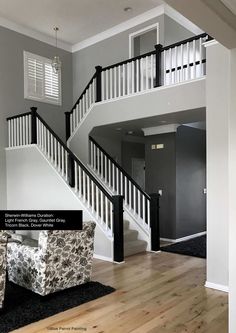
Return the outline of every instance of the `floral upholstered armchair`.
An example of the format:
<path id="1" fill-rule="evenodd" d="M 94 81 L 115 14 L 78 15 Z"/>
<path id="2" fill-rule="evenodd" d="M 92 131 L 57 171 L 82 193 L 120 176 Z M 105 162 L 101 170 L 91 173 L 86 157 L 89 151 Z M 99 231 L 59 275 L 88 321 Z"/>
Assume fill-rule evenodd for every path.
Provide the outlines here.
<path id="1" fill-rule="evenodd" d="M 31 290 L 43 296 L 61 290 L 82 284 L 90 280 L 92 271 L 92 263 L 94 244 L 95 222 L 83 222 L 83 230 L 75 231 L 59 231 L 55 230 L 47 231 L 40 231 L 37 246 L 30 245 L 13 243 L 8 243 L 8 253 L 7 258 L 8 274 L 9 280 L 21 286 Z"/>
<path id="2" fill-rule="evenodd" d="M 6 256 L 7 242 L 7 238 L 1 231 L 0 233 L 0 309 L 2 309 L 3 305 L 5 292 L 6 274 Z"/>

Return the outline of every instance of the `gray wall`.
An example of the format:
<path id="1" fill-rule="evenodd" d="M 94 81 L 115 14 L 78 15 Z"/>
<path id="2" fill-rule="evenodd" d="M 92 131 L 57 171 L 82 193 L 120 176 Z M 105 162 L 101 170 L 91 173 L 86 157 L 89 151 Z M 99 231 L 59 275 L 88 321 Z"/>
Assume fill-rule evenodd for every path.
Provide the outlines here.
<path id="1" fill-rule="evenodd" d="M 189 31 L 181 25 L 177 23 L 172 19 L 169 16 L 165 15 L 164 24 L 164 31 L 165 45 L 169 45 L 188 38 L 193 36 L 194 35 L 193 33 Z"/>
<path id="2" fill-rule="evenodd" d="M 122 141 L 121 149 L 122 155 L 122 166 L 131 177 L 132 175 L 132 158 L 136 158 L 145 159 L 145 145 L 141 143 L 132 142 Z"/>
<path id="3" fill-rule="evenodd" d="M 70 110 L 72 106 L 72 54 L 63 50 L 57 50 L 62 62 L 62 103 L 61 107 L 50 104 L 42 103 L 24 99 L 24 79 L 23 56 L 23 50 L 28 51 L 45 57 L 52 58 L 56 51 L 54 47 L 47 44 L 2 27 L 0 27 L 0 88 L 0 207 L 6 207 L 6 170 L 5 153 L 4 149 L 7 145 L 7 127 L 6 118 L 10 116 L 29 111 L 30 106 L 37 106 L 39 112 L 44 118 L 61 137 L 64 138 L 64 111 Z"/>
<path id="4" fill-rule="evenodd" d="M 193 35 L 192 33 L 164 14 L 137 26 L 131 29 L 129 29 L 110 38 L 104 40 L 81 50 L 73 54 L 73 98 L 75 102 L 84 88 L 91 78 L 94 73 L 96 65 L 106 66 L 128 59 L 129 55 L 129 34 L 150 25 L 158 22 L 160 31 L 160 43 L 164 45 L 170 44 L 181 40 Z"/>
<path id="5" fill-rule="evenodd" d="M 176 158 L 175 154 L 176 150 L 175 143 L 175 133 L 170 133 L 166 134 L 156 135 L 146 137 L 145 153 L 146 173 L 146 193 L 157 193 L 159 189 L 163 189 L 163 194 L 160 200 L 160 231 L 161 237 L 175 239 L 176 237 Z M 151 144 L 164 144 L 164 149 L 156 150 L 151 149 Z"/>
<path id="6" fill-rule="evenodd" d="M 177 238 L 183 237 L 192 234 L 198 233 L 206 230 L 206 195 L 202 192 L 206 186 L 206 132 L 202 130 L 192 128 L 185 126 L 180 126 L 177 131 L 176 138 L 176 163 L 177 167 L 176 172 L 176 234 Z"/>

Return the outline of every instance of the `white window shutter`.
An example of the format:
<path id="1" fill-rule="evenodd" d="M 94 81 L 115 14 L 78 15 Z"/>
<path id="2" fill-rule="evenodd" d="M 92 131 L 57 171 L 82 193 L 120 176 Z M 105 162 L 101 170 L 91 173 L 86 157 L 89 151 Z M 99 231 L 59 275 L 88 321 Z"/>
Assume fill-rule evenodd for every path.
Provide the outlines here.
<path id="1" fill-rule="evenodd" d="M 31 99 L 54 104 L 61 105 L 61 77 L 60 73 L 55 73 L 53 72 L 50 59 L 44 58 L 37 55 L 32 54 L 28 52 L 24 52 L 24 75 L 25 73 L 24 82 L 24 92 L 25 98 Z"/>

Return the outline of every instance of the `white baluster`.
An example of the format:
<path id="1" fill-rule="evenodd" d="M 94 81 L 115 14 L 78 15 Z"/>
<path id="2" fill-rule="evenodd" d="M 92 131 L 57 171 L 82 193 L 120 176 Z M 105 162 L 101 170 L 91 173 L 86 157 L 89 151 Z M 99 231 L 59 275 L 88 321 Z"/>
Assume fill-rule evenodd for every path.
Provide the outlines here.
<path id="1" fill-rule="evenodd" d="M 8 122 L 8 147 L 11 147 L 11 138 L 10 125 L 10 119 Z"/>
<path id="2" fill-rule="evenodd" d="M 132 185 L 130 181 L 129 181 L 128 185 L 129 184 L 128 188 L 129 190 L 129 207 L 131 210 L 132 206 Z"/>
<path id="3" fill-rule="evenodd" d="M 116 98 L 117 96 L 117 67 L 114 67 L 114 96 L 112 97 Z"/>
<path id="4" fill-rule="evenodd" d="M 79 192 L 78 191 L 78 165 L 76 161 L 74 161 L 75 175 L 75 193 Z"/>
<path id="5" fill-rule="evenodd" d="M 134 65 L 134 61 L 132 61 L 131 64 L 131 93 L 133 94 L 135 90 L 134 88 L 135 86 L 135 76 Z"/>
<path id="6" fill-rule="evenodd" d="M 128 204 L 128 192 L 127 181 L 127 177 L 124 177 L 125 185 L 125 195 L 124 200 L 125 198 L 125 204 Z"/>
<path id="7" fill-rule="evenodd" d="M 67 182 L 68 180 L 68 154 L 69 153 L 65 152 L 65 176 Z M 75 168 L 77 168 L 77 163 L 75 163 Z"/>
<path id="8" fill-rule="evenodd" d="M 107 159 L 106 155 L 104 155 L 105 157 L 104 163 L 105 167 L 105 171 L 104 169 L 105 173 L 105 182 L 107 183 L 108 182 L 107 171 Z"/>
<path id="9" fill-rule="evenodd" d="M 196 77 L 196 40 L 193 40 L 193 79 L 197 78 Z"/>
<path id="10" fill-rule="evenodd" d="M 126 91 L 125 87 L 126 77 L 125 68 L 126 68 L 124 64 L 122 66 L 123 82 L 123 94 L 121 95 L 125 96 L 126 93 L 124 92 Z"/>
<path id="11" fill-rule="evenodd" d="M 154 86 L 154 65 L 153 67 L 154 61 L 154 57 L 152 53 L 150 57 L 151 67 L 151 73 L 150 73 L 151 75 L 150 88 L 153 88 Z M 164 63 L 164 67 L 165 69 L 165 65 Z M 165 75 L 164 76 L 165 78 Z"/>
<path id="12" fill-rule="evenodd" d="M 146 75 L 145 86 L 146 91 L 148 88 L 149 74 L 148 58 L 148 57 L 147 55 L 145 58 L 145 71 Z"/>
<path id="13" fill-rule="evenodd" d="M 113 204 L 110 202 L 109 201 L 110 207 L 110 227 L 109 225 L 111 232 L 112 235 L 113 233 Z"/>
<path id="14" fill-rule="evenodd" d="M 140 207 L 141 209 L 140 204 L 140 195 L 141 193 L 139 189 L 138 192 L 138 200 L 137 204 L 138 202 L 137 209 L 137 213 L 140 218 L 141 215 L 141 211 Z"/>
<path id="15" fill-rule="evenodd" d="M 104 195 L 102 191 L 101 193 L 101 204 L 100 202 L 101 206 L 101 221 L 104 222 Z"/>
<path id="16" fill-rule="evenodd" d="M 82 188 L 81 173 L 81 168 L 78 164 L 78 187 L 79 197 L 83 196 L 82 195 Z"/>
<path id="17" fill-rule="evenodd" d="M 115 167 L 113 163 L 112 165 L 112 179 L 113 193 L 115 190 Z"/>
<path id="18" fill-rule="evenodd" d="M 82 170 L 82 186 L 83 196 L 83 200 L 86 201 L 86 177 L 85 179 L 86 176 L 84 170 Z"/>
<path id="19" fill-rule="evenodd" d="M 181 44 L 180 49 L 180 67 L 181 65 L 180 74 L 180 81 L 181 83 L 184 79 L 184 75 L 183 62 L 183 44 Z"/>
<path id="20" fill-rule="evenodd" d="M 130 87 L 131 83 L 130 80 L 131 82 L 130 77 L 131 79 L 130 70 L 130 62 L 129 62 L 126 64 L 127 68 L 127 95 L 131 94 L 130 93 Z"/>
<path id="21" fill-rule="evenodd" d="M 190 65 L 190 45 L 188 41 L 187 46 L 187 70 L 186 72 L 187 76 L 187 80 L 190 80 L 191 78 L 191 71 L 189 63 Z"/>
<path id="22" fill-rule="evenodd" d="M 105 73 L 103 70 L 101 74 L 102 86 L 102 101 L 106 99 L 105 96 Z"/>
<path id="23" fill-rule="evenodd" d="M 109 187 L 111 187 L 111 162 L 112 161 L 108 160 L 108 167 L 109 181 Z"/>
<path id="24" fill-rule="evenodd" d="M 58 143 L 58 170 L 60 173 L 61 169 L 61 151 L 59 141 Z"/>
<path id="25" fill-rule="evenodd" d="M 94 200 L 95 202 L 94 198 L 95 200 L 94 195 L 94 184 L 95 183 L 91 182 L 91 191 L 92 199 L 91 197 L 92 200 L 91 201 L 92 213 L 94 213 L 95 204 Z"/>
<path id="26" fill-rule="evenodd" d="M 137 58 L 136 63 L 136 92 L 139 92 L 140 88 L 139 86 L 140 78 L 140 72 L 139 65 L 139 61 Z"/>
<path id="27" fill-rule="evenodd" d="M 109 70 L 107 70 L 105 71 L 106 77 L 106 100 L 110 99 L 109 98 L 109 80 L 108 76 L 109 74 Z"/>
<path id="28" fill-rule="evenodd" d="M 90 198 L 91 200 L 90 195 L 90 179 L 88 175 L 86 176 L 87 180 L 87 203 L 89 207 L 90 205 Z"/>
<path id="29" fill-rule="evenodd" d="M 149 228 L 150 226 L 150 202 L 151 201 L 147 200 L 147 224 Z"/>
<path id="30" fill-rule="evenodd" d="M 134 212 L 136 215 L 136 188 L 137 187 L 133 186 L 133 206 Z"/>
<path id="31" fill-rule="evenodd" d="M 62 153 L 62 168 L 61 172 L 63 177 L 64 177 L 64 153 L 65 151 L 63 147 L 61 145 Z"/>
<path id="32" fill-rule="evenodd" d="M 99 193 L 97 185 L 95 189 L 96 201 L 96 215 L 98 219 L 99 216 Z"/>
<path id="33" fill-rule="evenodd" d="M 121 95 L 121 66 L 118 66 L 118 97 L 122 96 Z"/>
<path id="34" fill-rule="evenodd" d="M 105 197 L 105 220 L 104 220 L 106 224 L 106 229 L 108 229 L 108 223 L 109 219 L 108 212 L 108 199 L 109 198 Z"/>
<path id="35" fill-rule="evenodd" d="M 144 89 L 144 71 L 143 58 L 141 58 L 140 61 L 140 77 L 141 87 L 141 91 L 145 90 Z"/>

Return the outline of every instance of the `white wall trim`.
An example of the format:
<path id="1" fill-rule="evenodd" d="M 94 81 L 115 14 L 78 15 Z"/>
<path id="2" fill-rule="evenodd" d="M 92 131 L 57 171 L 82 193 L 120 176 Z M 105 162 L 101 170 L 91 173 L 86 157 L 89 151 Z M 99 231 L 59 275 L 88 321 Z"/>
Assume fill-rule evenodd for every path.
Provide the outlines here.
<path id="1" fill-rule="evenodd" d="M 193 33 L 197 35 L 203 33 L 204 31 L 202 30 L 197 26 L 181 14 L 177 11 L 168 5 L 166 3 L 164 6 L 164 13 L 171 18 L 181 25 Z"/>
<path id="2" fill-rule="evenodd" d="M 147 21 L 164 14 L 164 5 L 160 5 L 160 6 L 154 8 L 128 20 L 117 25 L 100 33 L 82 41 L 72 46 L 72 52 L 76 52 L 87 47 L 118 34 L 122 32 L 132 28 Z"/>
<path id="3" fill-rule="evenodd" d="M 207 288 L 208 288 L 224 292 L 228 293 L 229 291 L 229 287 L 225 285 L 217 284 L 206 281 L 205 286 Z"/>
<path id="4" fill-rule="evenodd" d="M 160 32 L 159 27 L 159 23 L 155 23 L 153 24 L 148 26 L 144 28 L 134 32 L 130 34 L 129 35 L 129 58 L 130 58 L 134 57 L 133 53 L 134 51 L 134 47 L 133 42 L 135 37 L 139 36 L 147 32 L 151 31 L 155 29 L 157 33 L 156 45 L 157 44 L 159 44 L 159 38 Z"/>
<path id="5" fill-rule="evenodd" d="M 94 253 L 93 256 L 93 258 L 105 261 L 112 262 L 113 262 L 112 258 L 100 255 L 98 255 Z"/>
<path id="6" fill-rule="evenodd" d="M 55 38 L 42 33 L 32 29 L 28 28 L 2 17 L 0 17 L 0 26 L 7 28 L 16 32 L 35 39 L 42 42 L 46 43 L 55 47 Z M 72 52 L 72 44 L 60 41 L 58 41 L 58 47 L 69 52 Z"/>
<path id="7" fill-rule="evenodd" d="M 167 242 L 174 243 L 186 241 L 191 239 L 205 235 L 206 235 L 206 231 L 205 231 L 203 232 L 202 232 L 194 234 L 180 238 L 176 239 L 160 238 L 161 241 L 165 241 Z"/>

